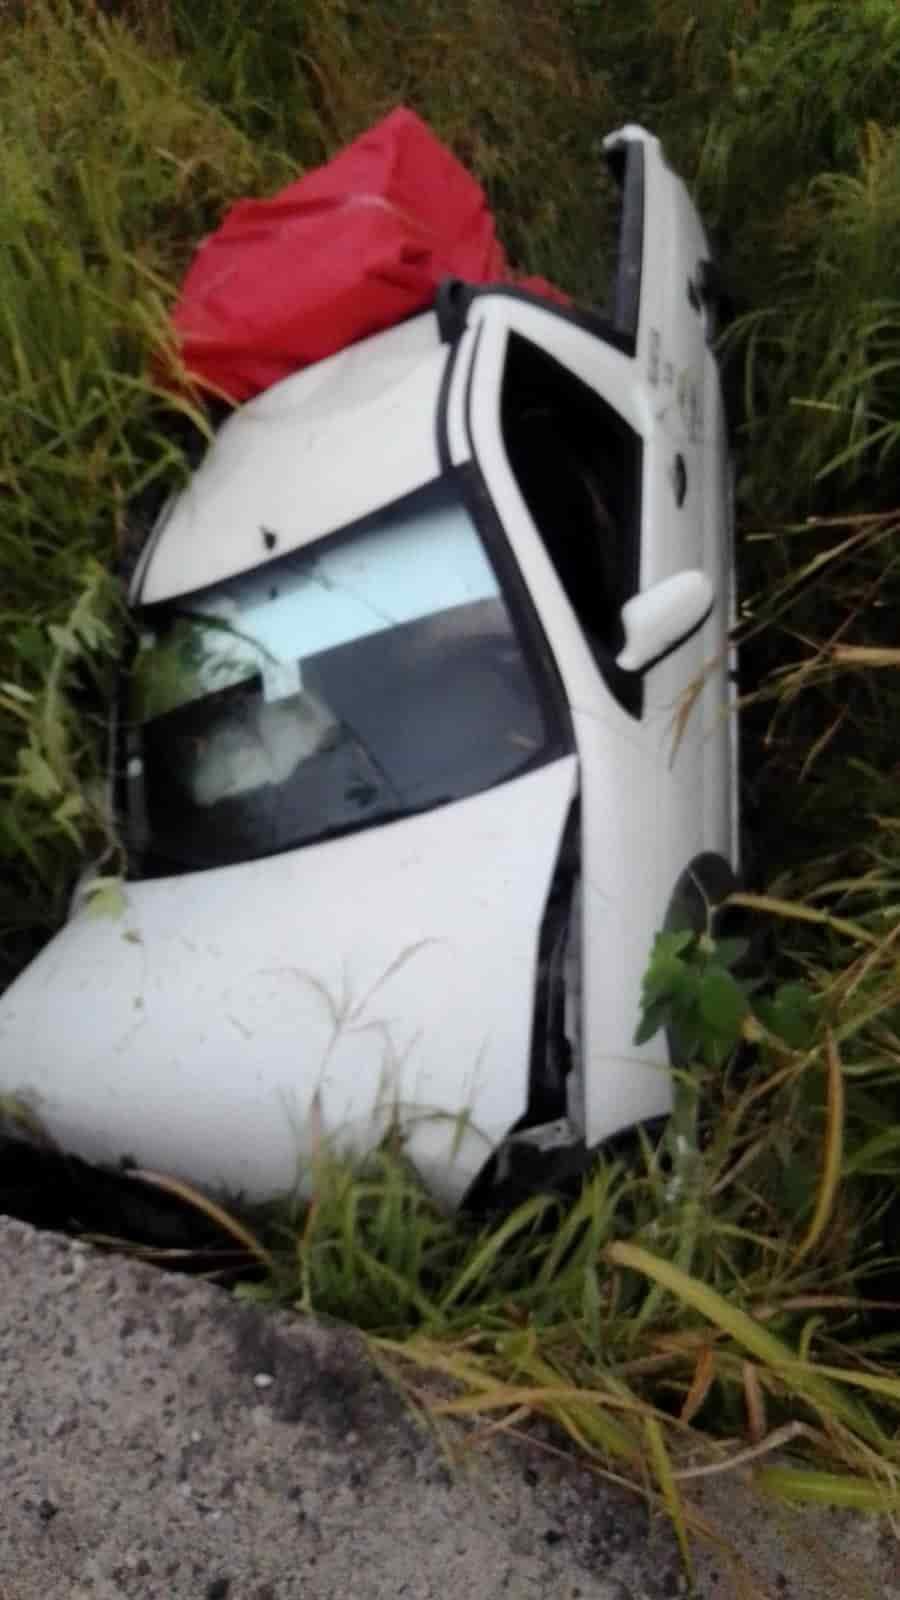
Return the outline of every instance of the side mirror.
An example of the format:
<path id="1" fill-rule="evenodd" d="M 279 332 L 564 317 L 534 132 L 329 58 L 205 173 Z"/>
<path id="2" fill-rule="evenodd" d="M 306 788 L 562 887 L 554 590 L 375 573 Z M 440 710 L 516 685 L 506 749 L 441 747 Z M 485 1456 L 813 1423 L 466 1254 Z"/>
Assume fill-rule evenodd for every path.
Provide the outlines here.
<path id="1" fill-rule="evenodd" d="M 641 672 L 685 639 L 701 625 L 712 608 L 715 591 L 709 578 L 700 570 L 689 570 L 677 574 L 634 596 L 623 606 L 621 616 L 625 634 L 625 645 L 617 657 L 617 666 L 628 672 Z"/>

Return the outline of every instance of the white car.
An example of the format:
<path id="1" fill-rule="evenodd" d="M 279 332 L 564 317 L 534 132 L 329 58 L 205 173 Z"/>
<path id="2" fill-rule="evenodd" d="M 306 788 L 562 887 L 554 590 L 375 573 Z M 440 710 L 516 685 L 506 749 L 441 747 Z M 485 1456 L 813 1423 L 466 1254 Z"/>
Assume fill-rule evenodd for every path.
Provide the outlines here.
<path id="1" fill-rule="evenodd" d="M 0 1000 L 0 1093 L 24 1096 L 60 1145 L 96 1162 L 127 1160 L 258 1199 L 292 1187 L 317 1137 L 363 1151 L 396 1125 L 425 1180 L 450 1204 L 524 1161 L 537 1179 L 672 1105 L 665 1039 L 635 1047 L 641 984 L 654 935 L 691 883 L 730 882 L 738 860 L 736 740 L 729 642 L 733 577 L 729 459 L 711 327 L 709 247 L 686 190 L 646 131 L 627 125 L 605 142 L 623 204 L 609 311 L 566 310 L 519 290 L 446 284 L 434 309 L 299 373 L 242 407 L 226 422 L 187 488 L 171 501 L 145 547 L 130 589 L 137 637 L 118 726 L 117 791 L 130 865 L 119 915 L 93 915 L 84 885 L 67 924 Z"/>

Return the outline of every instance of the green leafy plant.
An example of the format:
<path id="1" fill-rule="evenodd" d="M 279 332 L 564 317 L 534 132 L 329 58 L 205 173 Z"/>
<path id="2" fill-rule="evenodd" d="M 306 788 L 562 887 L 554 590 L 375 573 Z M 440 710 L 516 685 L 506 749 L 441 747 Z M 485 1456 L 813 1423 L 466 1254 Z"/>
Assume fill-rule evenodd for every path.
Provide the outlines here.
<path id="1" fill-rule="evenodd" d="M 642 988 L 642 1016 L 635 1037 L 636 1045 L 649 1041 L 662 1027 L 669 1031 L 679 1058 L 689 1061 L 696 1058 L 710 1066 L 720 1066 L 739 1044 L 750 1009 L 750 986 L 735 976 L 732 967 L 746 956 L 750 945 L 745 940 L 718 940 L 708 934 L 697 935 L 690 930 L 660 932 L 656 937 Z"/>

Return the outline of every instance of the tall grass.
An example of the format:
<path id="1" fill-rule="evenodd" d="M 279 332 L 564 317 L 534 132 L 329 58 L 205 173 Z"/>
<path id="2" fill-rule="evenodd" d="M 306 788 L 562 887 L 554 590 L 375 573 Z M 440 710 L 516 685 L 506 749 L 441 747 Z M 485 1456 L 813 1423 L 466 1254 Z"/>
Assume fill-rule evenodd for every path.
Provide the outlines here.
<path id="1" fill-rule="evenodd" d="M 900 476 L 900 14 L 893 0 L 643 0 L 624 8 L 599 0 L 382 1 L 364 8 L 344 0 L 107 1 L 104 6 L 35 0 L 0 10 L 0 912 L 9 975 L 61 916 L 72 874 L 86 853 L 114 853 L 102 782 L 104 698 L 115 659 L 121 604 L 109 572 L 136 499 L 186 471 L 178 424 L 205 425 L 153 385 L 153 357 L 167 342 L 166 309 L 191 250 L 235 196 L 265 192 L 329 153 L 402 98 L 416 107 L 484 180 L 513 259 L 587 298 L 599 296 L 605 273 L 600 137 L 620 120 L 645 120 L 692 179 L 718 243 L 736 314 L 724 346 L 741 417 L 738 435 L 747 806 L 759 893 L 744 902 L 775 931 L 768 996 L 747 996 L 740 1049 L 723 1065 L 693 1068 L 703 1138 L 674 1176 L 671 1138 L 628 1167 L 602 1162 L 576 1198 L 537 1197 L 504 1221 L 468 1225 L 440 1216 L 400 1160 L 386 1153 L 361 1173 L 321 1157 L 313 1176 L 313 1199 L 255 1219 L 270 1275 L 244 1292 L 356 1321 L 424 1404 L 513 1430 L 537 1414 L 561 1424 L 602 1469 L 652 1489 L 684 1530 L 691 1473 L 762 1463 L 779 1444 L 814 1462 L 814 1476 L 768 1476 L 781 1493 L 896 1509 L 899 1496 L 897 1334 L 866 1302 L 887 1293 L 900 1157 L 900 768 L 897 763 Z M 434 1372 L 458 1380 L 452 1399 L 428 1387 Z"/>
<path id="2" fill-rule="evenodd" d="M 114 642 L 115 591 L 95 566 L 114 558 L 131 496 L 180 472 L 180 452 L 171 437 L 173 401 L 156 392 L 149 376 L 151 356 L 166 340 L 165 304 L 193 245 L 235 192 L 269 181 L 279 166 L 190 88 L 181 65 L 144 49 L 125 27 L 78 8 L 38 3 L 22 16 L 0 12 L 0 540 L 0 924 L 10 966 L 29 950 L 33 934 L 60 916 L 74 866 L 83 849 L 104 846 L 103 806 L 97 786 L 98 739 L 70 693 L 77 688 L 89 704 L 91 681 L 107 671 Z"/>

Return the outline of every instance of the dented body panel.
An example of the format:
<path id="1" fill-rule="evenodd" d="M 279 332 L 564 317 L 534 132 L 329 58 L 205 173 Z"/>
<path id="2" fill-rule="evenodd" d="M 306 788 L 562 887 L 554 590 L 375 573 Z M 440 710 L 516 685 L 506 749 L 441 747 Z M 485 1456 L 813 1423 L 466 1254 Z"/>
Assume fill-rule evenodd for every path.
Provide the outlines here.
<path id="1" fill-rule="evenodd" d="M 193 876 L 128 883 L 121 915 L 96 916 L 84 905 L 9 992 L 0 1011 L 0 1051 L 6 1088 L 23 1093 L 60 1143 L 94 1160 L 117 1162 L 122 1156 L 257 1197 L 291 1187 L 309 1150 L 311 1100 L 318 1095 L 321 1126 L 358 1150 L 374 1144 L 396 1109 L 410 1114 L 410 1153 L 445 1199 L 457 1201 L 517 1117 L 526 1098 L 534 961 L 542 906 L 575 783 L 574 757 L 466 802 L 344 840 L 203 874 L 201 893 Z M 47 1003 L 64 975 L 68 995 L 65 1012 Z"/>

